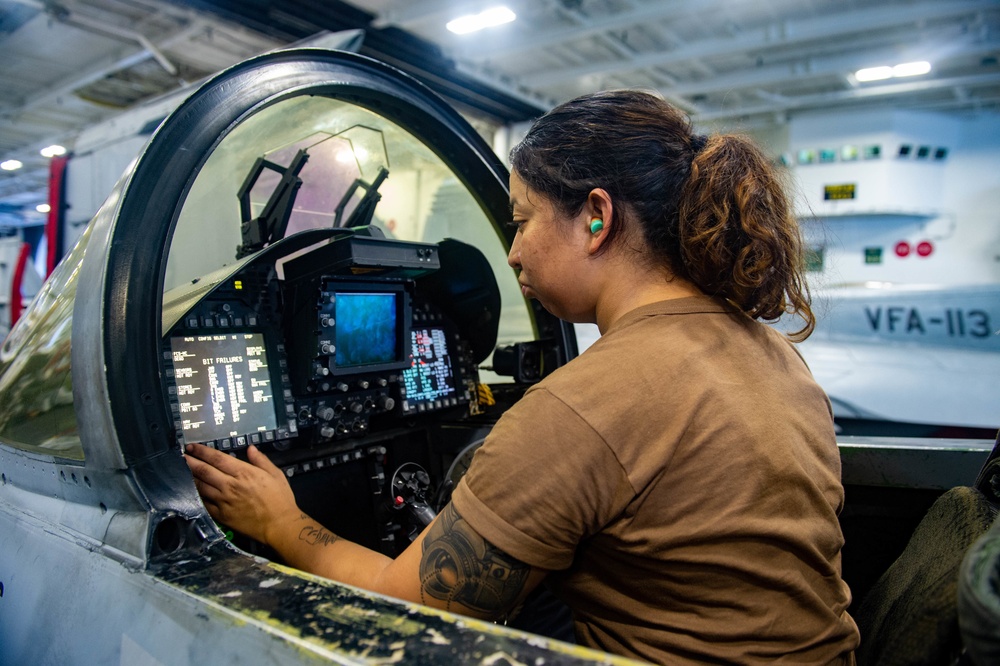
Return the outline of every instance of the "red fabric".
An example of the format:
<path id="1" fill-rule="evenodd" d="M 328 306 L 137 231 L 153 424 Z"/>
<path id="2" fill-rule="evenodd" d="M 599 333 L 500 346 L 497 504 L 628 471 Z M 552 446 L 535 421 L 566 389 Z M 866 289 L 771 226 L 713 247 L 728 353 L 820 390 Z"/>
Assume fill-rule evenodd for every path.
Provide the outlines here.
<path id="1" fill-rule="evenodd" d="M 69 156 L 53 157 L 50 162 L 49 192 L 48 201 L 50 207 L 46 225 L 47 248 L 46 257 L 46 277 L 51 274 L 61 257 L 62 231 L 65 191 L 65 174 Z"/>
<path id="2" fill-rule="evenodd" d="M 17 262 L 11 283 L 10 306 L 10 324 L 11 330 L 16 323 L 21 315 L 23 306 L 21 289 L 22 285 L 23 276 L 31 250 L 30 244 L 22 243 Z"/>

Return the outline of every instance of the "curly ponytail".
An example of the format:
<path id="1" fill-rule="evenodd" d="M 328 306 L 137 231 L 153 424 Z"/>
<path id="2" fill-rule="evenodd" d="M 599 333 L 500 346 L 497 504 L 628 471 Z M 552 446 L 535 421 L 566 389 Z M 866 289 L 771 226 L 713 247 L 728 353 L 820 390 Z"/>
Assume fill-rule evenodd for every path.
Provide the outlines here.
<path id="1" fill-rule="evenodd" d="M 804 321 L 803 328 L 789 335 L 794 340 L 805 340 L 816 326 L 803 273 L 803 253 L 800 233 L 783 186 L 770 162 L 749 139 L 733 135 L 712 136 L 694 159 L 678 204 L 680 249 L 685 274 L 705 292 L 728 300 L 753 318 L 774 320 L 786 313 L 797 313 Z"/>

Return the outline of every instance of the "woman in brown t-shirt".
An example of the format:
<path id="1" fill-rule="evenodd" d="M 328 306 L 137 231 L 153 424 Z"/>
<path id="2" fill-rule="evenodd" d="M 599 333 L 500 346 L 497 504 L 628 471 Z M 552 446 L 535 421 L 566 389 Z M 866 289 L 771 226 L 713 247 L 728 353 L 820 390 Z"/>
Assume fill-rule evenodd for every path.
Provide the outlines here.
<path id="1" fill-rule="evenodd" d="M 477 617 L 502 618 L 544 579 L 570 603 L 581 643 L 653 661 L 850 663 L 858 632 L 846 610 L 851 596 L 840 576 L 841 533 L 836 518 L 844 499 L 829 404 L 787 339 L 759 322 L 797 313 L 803 325 L 791 338 L 804 339 L 815 325 L 803 279 L 799 233 L 777 173 L 765 156 L 747 139 L 729 135 L 698 136 L 682 113 L 654 95 L 636 91 L 598 92 L 564 103 L 539 119 L 512 153 L 511 206 L 517 231 L 507 261 L 518 271 L 522 292 L 565 321 L 596 323 L 604 336 L 593 348 L 548 377 L 505 414 L 480 450 L 451 502 L 402 555 L 391 560 L 338 537 L 299 511 L 284 475 L 252 446 L 247 464 L 205 447 L 191 446 L 186 452 L 199 489 L 212 517 L 273 547 L 293 566 L 351 584 Z"/>

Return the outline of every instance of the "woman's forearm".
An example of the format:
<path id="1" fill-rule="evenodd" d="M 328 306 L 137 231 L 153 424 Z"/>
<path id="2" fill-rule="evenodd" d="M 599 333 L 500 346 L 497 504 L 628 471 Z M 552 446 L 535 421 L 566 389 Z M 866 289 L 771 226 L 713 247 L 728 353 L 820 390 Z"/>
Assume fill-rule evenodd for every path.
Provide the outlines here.
<path id="1" fill-rule="evenodd" d="M 354 543 L 335 534 L 303 512 L 299 512 L 298 517 L 272 526 L 265 537 L 268 544 L 281 555 L 282 559 L 289 565 L 336 581 L 380 592 L 380 583 L 385 570 L 394 562 L 391 558 Z"/>

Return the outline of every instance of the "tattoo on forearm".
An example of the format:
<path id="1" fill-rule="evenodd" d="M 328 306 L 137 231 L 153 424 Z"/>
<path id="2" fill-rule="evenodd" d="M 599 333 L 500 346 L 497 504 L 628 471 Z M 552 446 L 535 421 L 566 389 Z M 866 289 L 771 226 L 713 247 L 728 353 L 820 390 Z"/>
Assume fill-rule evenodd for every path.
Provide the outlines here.
<path id="1" fill-rule="evenodd" d="M 424 539 L 420 566 L 421 593 L 447 602 L 449 609 L 452 601 L 470 609 L 494 615 L 511 609 L 523 593 L 531 567 L 495 547 L 476 533 L 450 503 L 445 508 Z"/>
<path id="2" fill-rule="evenodd" d="M 338 536 L 328 531 L 321 526 L 315 526 L 309 525 L 301 529 L 299 536 L 299 540 L 304 541 L 312 545 L 329 546 L 339 540 Z"/>

